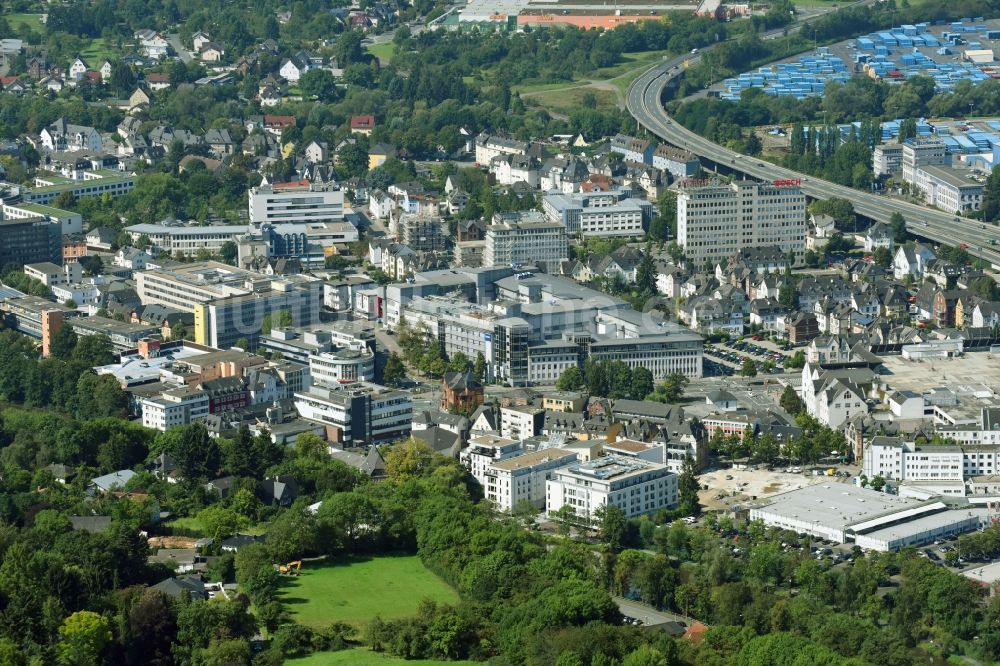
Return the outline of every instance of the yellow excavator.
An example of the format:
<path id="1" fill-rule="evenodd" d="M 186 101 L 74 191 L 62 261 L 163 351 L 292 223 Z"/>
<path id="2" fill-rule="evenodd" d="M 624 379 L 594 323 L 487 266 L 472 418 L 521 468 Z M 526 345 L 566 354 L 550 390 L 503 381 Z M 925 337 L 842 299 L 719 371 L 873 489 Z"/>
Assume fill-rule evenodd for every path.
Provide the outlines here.
<path id="1" fill-rule="evenodd" d="M 296 561 L 292 561 L 285 565 L 279 565 L 278 568 L 279 573 L 285 575 L 291 575 L 298 576 L 300 573 L 302 562 L 298 560 Z"/>

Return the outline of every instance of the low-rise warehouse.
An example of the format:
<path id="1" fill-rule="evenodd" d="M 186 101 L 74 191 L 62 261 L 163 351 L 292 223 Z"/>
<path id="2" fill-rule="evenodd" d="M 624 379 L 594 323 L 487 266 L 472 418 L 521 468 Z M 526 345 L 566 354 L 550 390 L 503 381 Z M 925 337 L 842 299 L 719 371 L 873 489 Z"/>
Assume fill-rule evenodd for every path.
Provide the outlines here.
<path id="1" fill-rule="evenodd" d="M 843 484 L 832 483 L 812 486 L 775 496 L 769 502 L 750 511 L 751 520 L 761 519 L 766 525 L 797 531 L 840 543 L 853 542 L 863 548 L 882 551 L 895 550 L 910 545 L 921 545 L 943 537 L 952 536 L 977 529 L 987 521 L 986 510 L 965 506 L 953 508 L 936 498 L 921 500 L 896 496 Z"/>

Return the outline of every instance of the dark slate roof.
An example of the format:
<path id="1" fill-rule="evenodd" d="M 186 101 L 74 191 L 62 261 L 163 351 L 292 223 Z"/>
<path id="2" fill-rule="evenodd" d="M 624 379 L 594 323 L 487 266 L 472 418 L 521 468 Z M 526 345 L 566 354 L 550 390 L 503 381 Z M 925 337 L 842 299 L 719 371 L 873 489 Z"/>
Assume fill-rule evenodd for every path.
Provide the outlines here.
<path id="1" fill-rule="evenodd" d="M 199 575 L 191 575 L 187 576 L 175 577 L 166 579 L 151 587 L 173 598 L 180 598 L 185 591 L 189 592 L 192 599 L 206 599 L 207 595 L 204 588 L 204 585 Z"/>

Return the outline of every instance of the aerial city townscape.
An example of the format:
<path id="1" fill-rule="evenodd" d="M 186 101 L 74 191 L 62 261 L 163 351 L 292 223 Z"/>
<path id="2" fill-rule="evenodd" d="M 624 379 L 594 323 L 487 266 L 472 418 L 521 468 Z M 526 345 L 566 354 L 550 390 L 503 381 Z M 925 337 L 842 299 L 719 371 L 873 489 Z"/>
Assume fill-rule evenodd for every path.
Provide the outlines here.
<path id="1" fill-rule="evenodd" d="M 669 0 L 669 5 L 637 0 L 0 0 L 0 666 L 543 666 L 991 666 L 1000 656 L 1000 167 L 1000 0 Z"/>

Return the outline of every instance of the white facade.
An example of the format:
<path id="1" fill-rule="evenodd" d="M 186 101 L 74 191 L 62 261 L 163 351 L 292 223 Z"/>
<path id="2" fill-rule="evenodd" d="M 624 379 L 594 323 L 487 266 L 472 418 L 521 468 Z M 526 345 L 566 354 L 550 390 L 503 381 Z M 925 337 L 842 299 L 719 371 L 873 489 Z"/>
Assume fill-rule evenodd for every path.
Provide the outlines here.
<path id="1" fill-rule="evenodd" d="M 669 471 L 665 465 L 617 455 L 609 455 L 586 462 L 557 469 L 546 485 L 546 509 L 550 516 L 564 506 L 570 506 L 578 518 L 589 522 L 601 506 L 609 505 L 618 507 L 629 517 L 644 515 L 677 505 L 678 495 L 678 477 Z"/>
<path id="2" fill-rule="evenodd" d="M 490 435 L 483 435 L 470 438 L 468 446 L 460 452 L 460 461 L 481 486 L 485 486 L 487 482 L 487 473 L 494 463 L 518 456 L 523 453 L 521 442 L 507 438 Z"/>
<path id="3" fill-rule="evenodd" d="M 487 227 L 485 239 L 486 243 L 483 258 L 483 266 L 519 264 L 535 264 L 550 272 L 562 262 L 568 259 L 568 243 L 566 227 L 560 223 L 540 221 L 512 221 L 492 224 Z"/>
<path id="4" fill-rule="evenodd" d="M 208 416 L 209 412 L 209 395 L 203 391 L 185 387 L 166 391 L 155 397 L 141 400 L 143 426 L 161 431 L 165 431 L 177 426 L 185 425 Z"/>
<path id="5" fill-rule="evenodd" d="M 677 200 L 677 217 L 678 241 L 692 265 L 701 267 L 708 260 L 714 261 L 731 256 L 744 247 L 778 246 L 785 255 L 792 251 L 799 259 L 805 253 L 806 221 L 805 197 L 797 181 L 775 181 L 775 184 L 740 181 L 729 183 L 714 181 L 689 180 L 681 182 Z"/>
<path id="6" fill-rule="evenodd" d="M 515 440 L 520 440 L 540 434 L 537 430 L 541 427 L 544 409 L 528 406 L 524 407 L 501 407 L 501 433 L 503 437 Z"/>
<path id="7" fill-rule="evenodd" d="M 509 512 L 521 502 L 526 501 L 538 508 L 545 508 L 547 482 L 555 475 L 557 470 L 577 461 L 577 453 L 570 451 L 552 447 L 491 463 L 486 469 L 484 489 L 485 498 L 490 501 L 500 510 Z"/>
<path id="8" fill-rule="evenodd" d="M 338 222 L 344 220 L 344 194 L 341 190 L 326 186 L 316 185 L 303 181 L 294 183 L 266 184 L 253 188 L 249 192 L 249 212 L 251 223 L 256 224 L 308 223 L 313 222 Z"/>
<path id="9" fill-rule="evenodd" d="M 335 384 L 345 381 L 374 381 L 375 367 L 375 356 L 369 349 L 362 350 L 342 349 L 334 352 L 326 352 L 310 355 L 309 360 L 310 373 L 313 381 L 318 384 Z"/>

